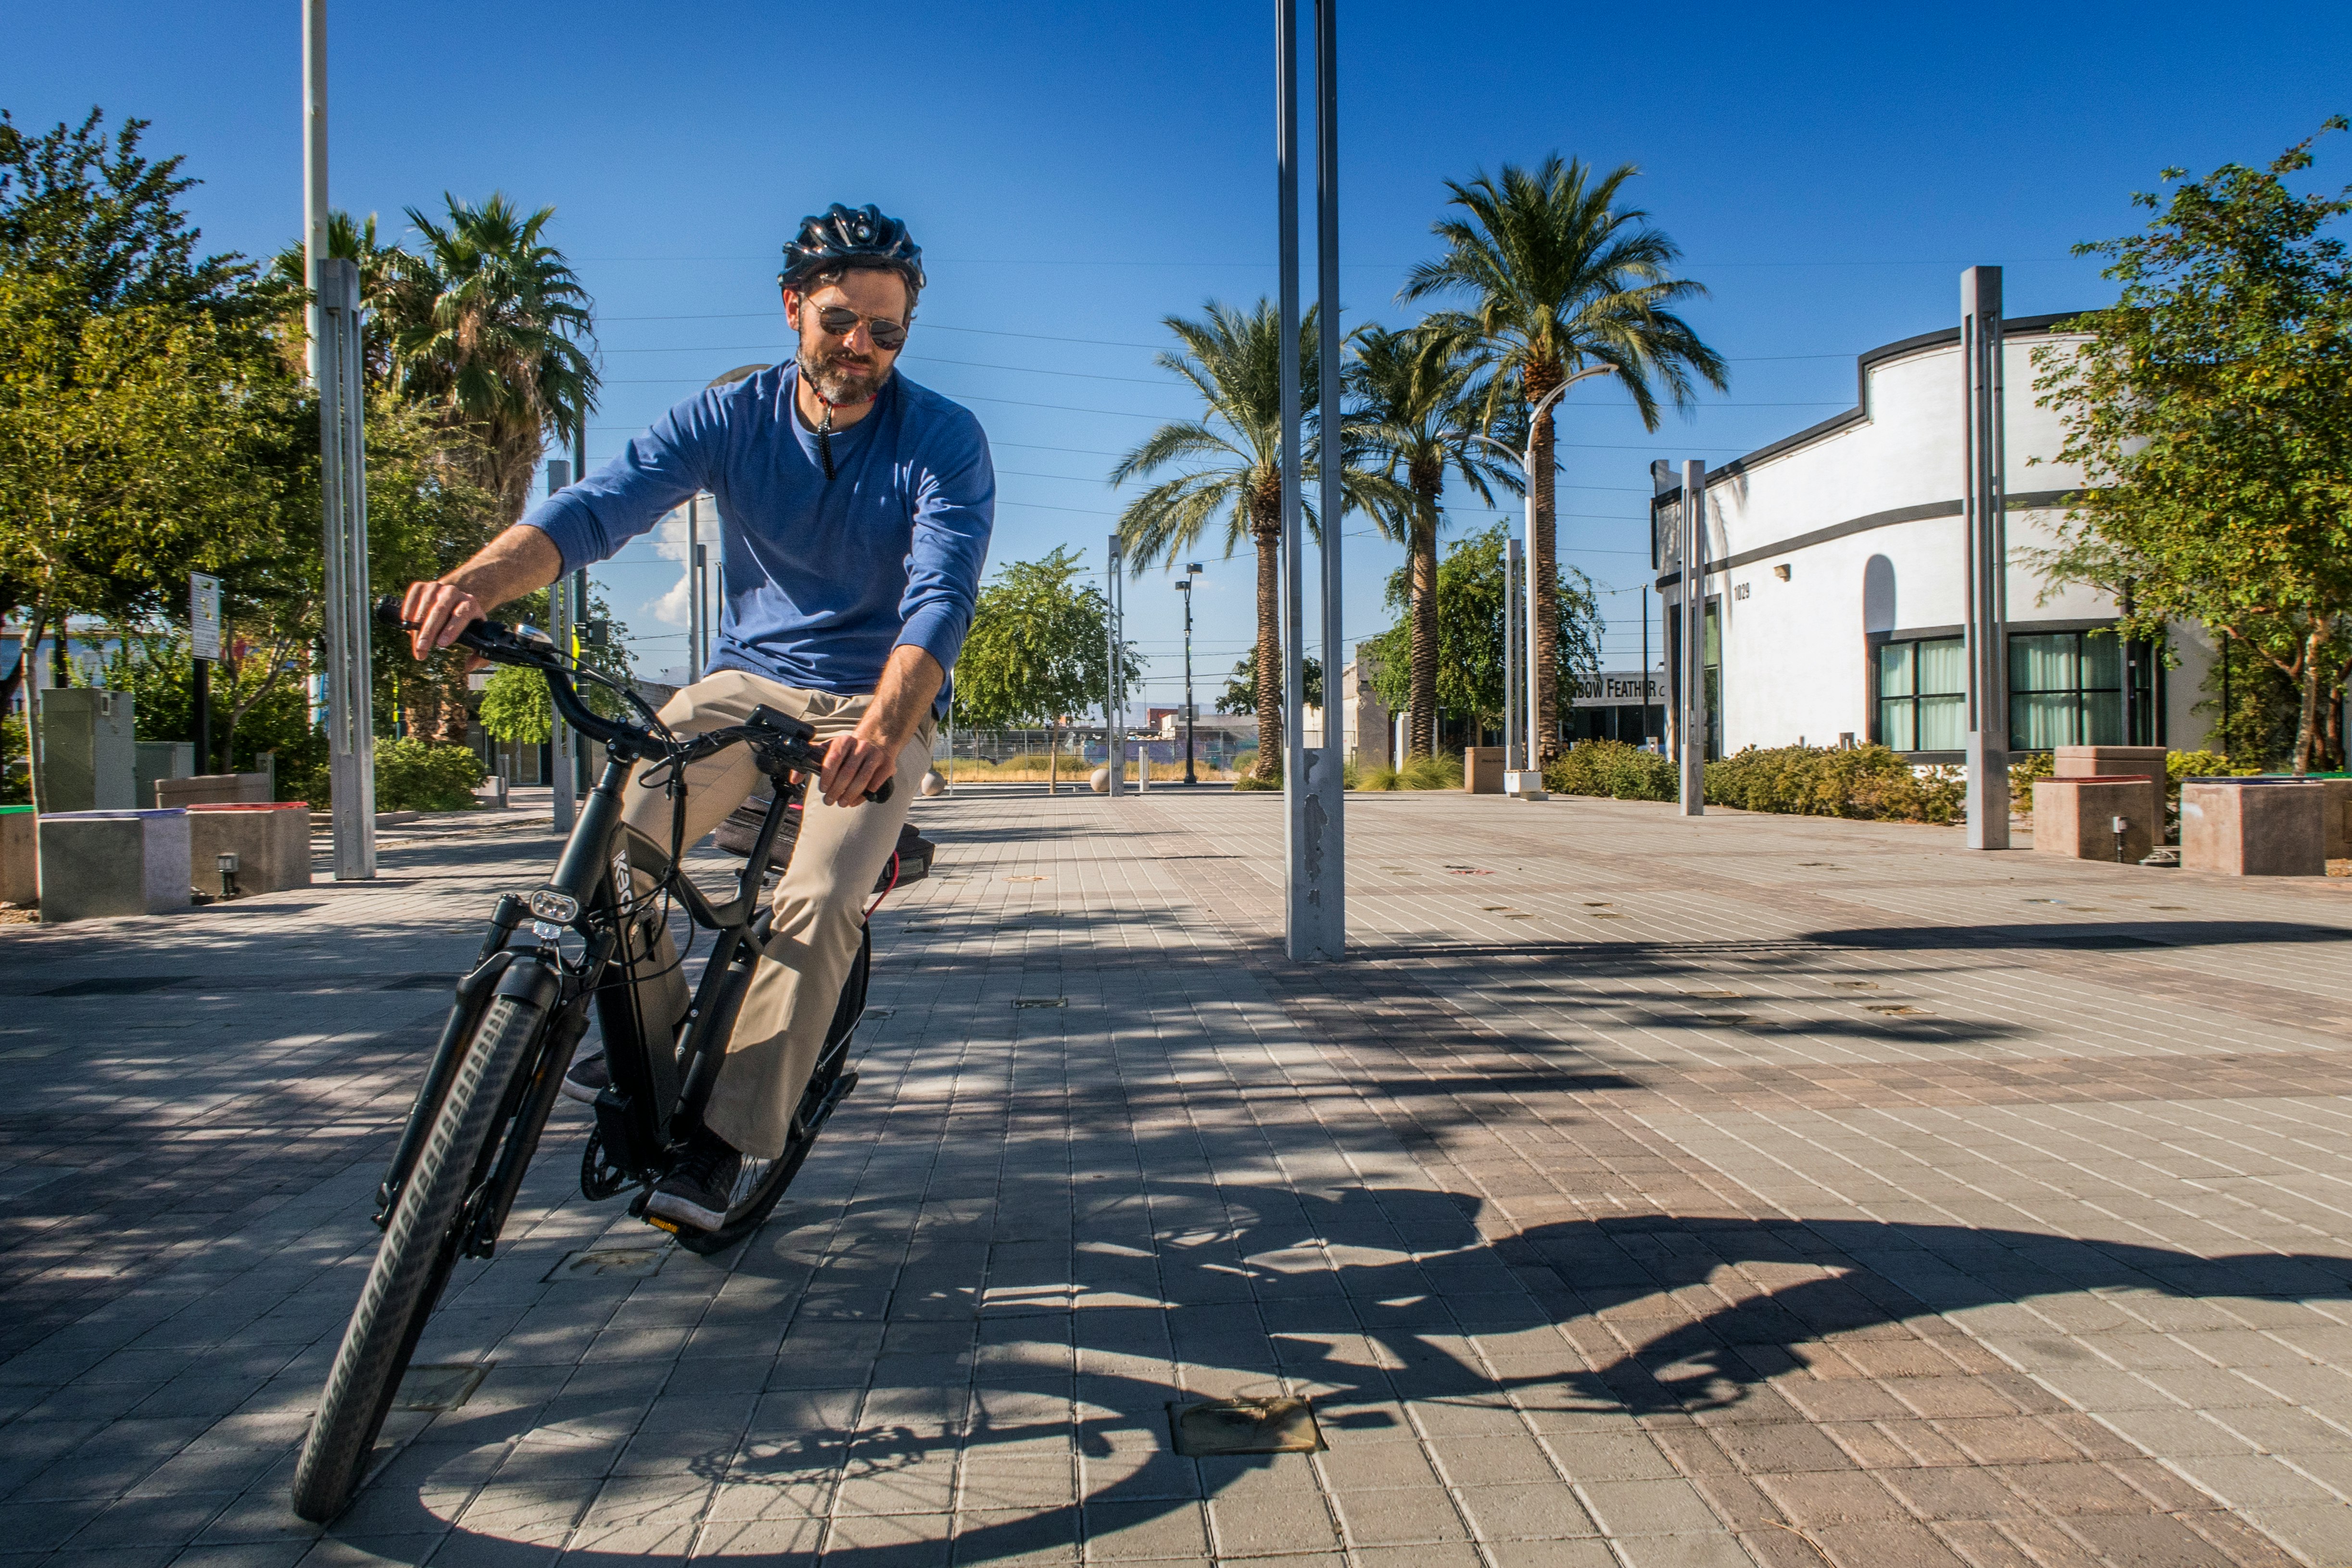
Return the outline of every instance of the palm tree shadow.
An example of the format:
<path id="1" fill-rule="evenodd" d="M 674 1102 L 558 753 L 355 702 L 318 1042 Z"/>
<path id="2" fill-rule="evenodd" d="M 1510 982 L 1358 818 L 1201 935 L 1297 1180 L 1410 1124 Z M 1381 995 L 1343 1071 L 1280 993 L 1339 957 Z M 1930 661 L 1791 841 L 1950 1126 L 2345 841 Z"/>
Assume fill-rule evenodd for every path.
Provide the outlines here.
<path id="1" fill-rule="evenodd" d="M 1549 1223 L 1495 1239 L 1477 1232 L 1478 1198 L 1428 1189 L 1353 1187 L 1319 1196 L 1285 1187 L 1154 1183 L 1148 1194 L 1152 1249 L 1088 1242 L 1090 1227 L 1134 1195 L 1080 1210 L 1074 1250 L 943 1244 L 908 1257 L 927 1285 L 917 1320 L 936 1322 L 941 1299 L 968 1299 L 974 1347 L 1036 1346 L 1039 1355 L 991 1355 L 971 1378 L 977 1395 L 972 1418 L 928 1427 L 889 1418 L 715 1447 L 691 1466 L 702 1479 L 785 1489 L 861 1479 L 884 1485 L 933 1460 L 1068 1442 L 1073 1424 L 1035 1403 L 1079 1399 L 1078 1451 L 1095 1460 L 1155 1434 L 1160 1453 L 1065 1504 L 992 1513 L 956 1538 L 957 1561 L 985 1562 L 1078 1537 L 1080 1506 L 1150 1515 L 1188 1509 L 1232 1482 L 1252 1460 L 1194 1464 L 1172 1455 L 1166 1410 L 1184 1391 L 1131 1370 L 1142 1360 L 1218 1368 L 1263 1391 L 1307 1389 L 1325 1422 L 1344 1431 L 1395 1422 L 1393 1401 L 1471 1401 L 1636 1415 L 1729 1409 L 1824 1341 L 1893 1336 L 1906 1321 L 1951 1310 L 2081 1291 L 2352 1301 L 2352 1258 L 2309 1254 L 2195 1255 L 2151 1246 L 2018 1231 L 1849 1220 L 1780 1221 L 1657 1215 Z M 1549 1330 L 1670 1294 L 1680 1303 L 1717 1301 L 1596 1364 Z M 839 1543 L 825 1551 L 827 1563 L 877 1565 L 898 1552 Z M 1491 1371 L 1476 1347 L 1507 1335 L 1517 1349 L 1505 1372 Z M 1530 1366 L 1529 1342 L 1556 1345 L 1557 1364 Z M 622 1560 L 583 1542 L 566 1561 Z M 1089 1371 L 1089 1349 L 1118 1350 L 1107 1371 Z M 911 1386 L 935 1373 L 908 1363 L 896 1382 Z M 1021 1302 L 1017 1317 L 990 1310 L 990 1300 Z M 893 1376 L 887 1355 L 877 1363 L 876 1386 Z"/>

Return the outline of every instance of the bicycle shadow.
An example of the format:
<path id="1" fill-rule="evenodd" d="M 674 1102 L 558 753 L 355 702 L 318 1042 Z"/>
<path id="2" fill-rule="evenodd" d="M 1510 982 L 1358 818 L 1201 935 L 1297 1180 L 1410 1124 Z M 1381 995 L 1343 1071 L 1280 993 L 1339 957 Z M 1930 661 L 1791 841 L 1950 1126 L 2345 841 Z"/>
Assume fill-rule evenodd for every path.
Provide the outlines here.
<path id="1" fill-rule="evenodd" d="M 709 1527 L 722 1553 L 759 1540 L 813 1554 L 820 1525 L 776 1534 L 803 1507 L 855 1483 L 870 1509 L 944 1511 L 943 1477 L 960 1456 L 969 1475 L 1075 1447 L 1085 1481 L 1074 1499 L 965 1513 L 956 1560 L 987 1562 L 1078 1540 L 1081 1509 L 1130 1522 L 1192 1508 L 1270 1459 L 1181 1459 L 1171 1452 L 1167 1406 L 1202 1394 L 1171 1375 L 1181 1363 L 1218 1394 L 1307 1392 L 1326 1426 L 1346 1433 L 1396 1424 L 1397 1402 L 1516 1404 L 1529 1410 L 1631 1416 L 1731 1409 L 1828 1339 L 1907 1338 L 1906 1321 L 1949 1310 L 2095 1290 L 2186 1300 L 2217 1295 L 2352 1301 L 2352 1258 L 2323 1255 L 2198 1256 L 2140 1244 L 1947 1226 L 1654 1216 L 1554 1223 L 1489 1239 L 1477 1231 L 1478 1200 L 1438 1190 L 1357 1187 L 1315 1196 L 1284 1187 L 1157 1184 L 1081 1207 L 1068 1248 L 919 1239 L 880 1298 L 821 1284 L 802 1295 L 761 1405 L 821 1411 L 825 1351 L 856 1323 L 883 1345 L 863 1399 L 835 1391 L 836 1416 L 793 1428 L 712 1442 L 685 1464 L 695 1483 L 753 1498 L 773 1492 L 772 1516 Z M 645 1551 L 641 1523 L 593 1516 L 564 1560 L 617 1562 Z M 807 1278 L 807 1261 L 780 1238 L 753 1239 L 732 1270 L 745 1279 Z M 853 1529 L 824 1551 L 828 1564 L 897 1563 L 904 1546 L 862 1545 Z M 509 1426 L 584 1418 L 599 1405 L 593 1396 L 512 1413 Z M 854 1248 L 815 1271 L 868 1277 Z M 968 1379 L 973 1392 L 962 1416 L 940 1392 Z M 893 1356 L 890 1337 L 910 1329 L 925 1350 Z M 673 1498 L 648 1500 L 648 1518 L 676 1517 Z M 1578 1343 L 1618 1342 L 1615 1354 L 1588 1358 Z M 1612 1342 L 1598 1327 L 1602 1313 L 1631 1332 Z M 425 1521 L 427 1489 L 399 1501 Z"/>

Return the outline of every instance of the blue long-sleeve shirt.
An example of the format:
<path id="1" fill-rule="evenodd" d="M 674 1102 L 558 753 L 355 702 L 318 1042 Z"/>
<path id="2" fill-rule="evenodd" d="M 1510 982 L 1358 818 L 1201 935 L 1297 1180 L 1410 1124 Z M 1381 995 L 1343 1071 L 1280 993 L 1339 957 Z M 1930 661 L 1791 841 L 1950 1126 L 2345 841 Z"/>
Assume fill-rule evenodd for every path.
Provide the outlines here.
<path id="1" fill-rule="evenodd" d="M 829 436 L 835 477 L 827 480 L 814 436 L 794 406 L 798 367 L 788 363 L 678 404 L 603 468 L 535 507 L 521 521 L 544 532 L 561 552 L 566 574 L 610 556 L 699 489 L 716 497 L 727 587 L 710 668 L 737 668 L 791 686 L 841 694 L 871 694 L 894 647 L 920 647 L 950 672 L 969 627 L 992 526 L 995 479 L 985 435 L 971 412 L 894 372 L 864 420 Z M 950 694 L 943 684 L 934 712 L 944 716 Z"/>

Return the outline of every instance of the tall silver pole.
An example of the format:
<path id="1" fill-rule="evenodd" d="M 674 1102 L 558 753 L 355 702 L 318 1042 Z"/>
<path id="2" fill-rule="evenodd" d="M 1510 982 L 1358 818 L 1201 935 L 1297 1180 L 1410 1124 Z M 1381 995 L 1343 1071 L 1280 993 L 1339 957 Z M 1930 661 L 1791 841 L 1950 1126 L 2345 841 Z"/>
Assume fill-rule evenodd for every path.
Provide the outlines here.
<path id="1" fill-rule="evenodd" d="M 1312 956 L 1316 946 L 1306 904 L 1320 845 L 1308 822 L 1303 731 L 1301 415 L 1298 231 L 1297 0 L 1277 0 L 1277 118 L 1279 391 L 1281 426 L 1280 483 L 1281 641 L 1283 721 L 1286 875 L 1286 952 L 1294 959 Z"/>
<path id="2" fill-rule="evenodd" d="M 326 31 L 325 0 L 304 0 L 302 25 L 304 71 L 303 121 L 305 276 L 316 285 L 319 263 L 329 255 Z M 320 310 L 315 299 L 309 313 L 310 342 L 306 349 L 306 369 L 315 384 L 318 377 L 317 342 L 321 331 Z"/>
<path id="3" fill-rule="evenodd" d="M 329 665 L 329 725 L 334 874 L 337 880 L 371 879 L 375 874 L 371 640 L 363 445 L 364 393 L 358 264 L 329 258 L 320 262 L 315 279 L 321 330 L 314 339 L 318 358 L 326 598 L 323 619 Z"/>
<path id="4" fill-rule="evenodd" d="M 1999 267 L 1975 267 L 1961 276 L 1961 338 L 1965 401 L 1964 518 L 1968 554 L 1967 652 L 1969 661 L 1967 761 L 1968 845 L 1970 849 L 2004 849 L 2010 847 L 2009 732 L 2006 630 L 2005 456 L 2003 437 L 2002 277 Z"/>
<path id="5" fill-rule="evenodd" d="M 1678 806 L 1681 816 L 1704 815 L 1704 770 L 1707 743 L 1708 719 L 1705 689 L 1704 641 L 1706 566 L 1706 473 L 1704 463 L 1690 459 L 1683 467 L 1680 658 L 1679 772 Z"/>
<path id="6" fill-rule="evenodd" d="M 1321 653 L 1324 676 L 1320 746 L 1301 754 L 1303 875 L 1292 892 L 1294 957 L 1336 960 L 1343 957 L 1345 940 L 1343 665 L 1342 515 L 1345 510 L 1340 399 L 1341 303 L 1339 255 L 1335 0 L 1318 0 L 1314 9 L 1317 178 L 1319 477 Z M 1292 662 L 1303 663 L 1303 635 L 1292 644 L 1302 651 Z"/>
<path id="7" fill-rule="evenodd" d="M 1116 797 L 1123 796 L 1125 757 L 1118 689 L 1119 682 L 1118 654 L 1119 630 L 1116 612 L 1122 566 L 1122 549 L 1118 535 L 1109 535 L 1107 552 L 1105 633 L 1106 637 L 1105 734 L 1108 795 Z M 1144 766 L 1148 772 L 1148 751 Z"/>
<path id="8" fill-rule="evenodd" d="M 1515 773 L 1523 767 L 1522 741 L 1532 740 L 1532 731 L 1522 731 L 1519 685 L 1519 633 L 1522 606 L 1520 578 L 1522 550 L 1517 537 L 1507 537 L 1505 567 L 1506 582 L 1504 642 L 1505 647 L 1504 708 L 1503 715 L 1507 773 Z"/>
<path id="9" fill-rule="evenodd" d="M 577 800 L 577 737 L 558 716 L 553 725 L 551 740 L 553 768 L 551 826 L 557 833 L 568 833 L 573 825 Z M 557 649 L 568 655 L 573 653 L 577 626 L 572 591 L 572 578 L 566 574 L 549 585 L 548 632 Z M 547 489 L 551 496 L 570 483 L 570 462 L 557 458 L 547 465 Z"/>
<path id="10" fill-rule="evenodd" d="M 689 686 L 699 680 L 702 607 L 698 569 L 700 552 L 698 537 L 698 494 L 689 497 L 688 545 L 686 570 L 689 601 L 689 620 L 688 631 L 687 672 Z"/>

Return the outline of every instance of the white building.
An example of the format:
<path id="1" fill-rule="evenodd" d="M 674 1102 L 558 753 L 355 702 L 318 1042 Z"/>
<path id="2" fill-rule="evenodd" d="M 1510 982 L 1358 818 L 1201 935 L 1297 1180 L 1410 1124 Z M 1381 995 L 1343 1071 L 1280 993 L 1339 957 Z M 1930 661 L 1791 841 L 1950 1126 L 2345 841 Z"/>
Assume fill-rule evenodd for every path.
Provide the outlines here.
<path id="1" fill-rule="evenodd" d="M 1963 369 L 1957 327 L 1891 343 L 1859 356 L 1859 405 L 1708 473 L 1705 637 L 1708 755 L 1786 744 L 1877 741 L 1924 762 L 1959 762 L 1965 743 L 1966 557 L 1963 521 Z M 2174 627 L 2178 668 L 2163 669 L 2152 648 L 2097 634 L 2115 624 L 2115 602 L 2088 587 L 2049 588 L 2029 554 L 2047 546 L 2080 473 L 2052 461 L 2063 442 L 2056 414 L 2035 404 L 2033 351 L 2066 340 L 2052 330 L 2067 317 L 2034 317 L 2005 322 L 2005 420 L 2011 750 L 2029 751 L 2072 743 L 2202 745 L 2208 724 L 2191 711 L 2214 651 L 2200 627 Z M 1668 681 L 1679 688 L 1675 635 L 1685 595 L 1673 542 L 1681 497 L 1658 464 L 1653 546 L 1665 612 L 1660 636 Z"/>

